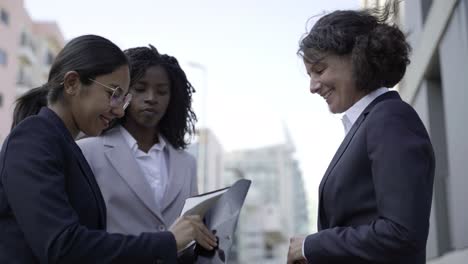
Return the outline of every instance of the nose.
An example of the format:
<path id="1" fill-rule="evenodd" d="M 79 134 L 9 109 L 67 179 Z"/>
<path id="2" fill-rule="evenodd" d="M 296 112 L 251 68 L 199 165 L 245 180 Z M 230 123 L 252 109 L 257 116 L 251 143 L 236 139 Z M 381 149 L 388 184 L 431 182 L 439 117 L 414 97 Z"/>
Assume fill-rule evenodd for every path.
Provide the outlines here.
<path id="1" fill-rule="evenodd" d="M 145 99 L 144 100 L 148 103 L 155 103 L 156 101 L 157 96 L 156 95 L 156 91 L 155 93 L 154 89 L 148 89 L 148 90 L 145 95 Z"/>
<path id="2" fill-rule="evenodd" d="M 321 83 L 317 77 L 311 76 L 310 79 L 310 92 L 314 94 L 318 92 L 319 91 L 321 87 Z"/>
<path id="3" fill-rule="evenodd" d="M 111 109 L 111 113 L 117 118 L 121 118 L 125 115 L 125 111 L 122 106 L 117 106 L 119 107 L 112 107 Z"/>

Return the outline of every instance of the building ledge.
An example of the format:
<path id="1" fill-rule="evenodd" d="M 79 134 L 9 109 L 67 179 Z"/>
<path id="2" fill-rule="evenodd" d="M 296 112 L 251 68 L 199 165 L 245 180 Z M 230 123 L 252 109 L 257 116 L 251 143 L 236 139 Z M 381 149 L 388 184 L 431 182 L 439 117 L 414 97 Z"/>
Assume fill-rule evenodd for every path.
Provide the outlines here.
<path id="1" fill-rule="evenodd" d="M 468 247 L 467 249 L 457 250 L 458 251 L 453 251 L 442 256 L 437 258 L 431 259 L 427 261 L 427 264 L 463 264 L 467 263 L 468 255 Z"/>

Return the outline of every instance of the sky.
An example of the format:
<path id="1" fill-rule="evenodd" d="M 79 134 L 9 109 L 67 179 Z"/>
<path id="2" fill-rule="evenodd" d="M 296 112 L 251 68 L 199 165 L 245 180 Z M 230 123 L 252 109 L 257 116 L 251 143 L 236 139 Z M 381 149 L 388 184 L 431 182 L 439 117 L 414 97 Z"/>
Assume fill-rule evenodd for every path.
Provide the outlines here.
<path id="1" fill-rule="evenodd" d="M 344 136 L 340 116 L 329 113 L 327 105 L 322 98 L 309 92 L 309 80 L 300 58 L 296 54 L 300 38 L 322 14 L 338 9 L 357 9 L 361 2 L 357 0 L 281 0 L 163 0 L 99 0 L 64 1 L 60 0 L 24 0 L 26 9 L 34 20 L 53 20 L 57 22 L 66 40 L 84 34 L 95 34 L 107 37 L 123 49 L 152 44 L 162 53 L 173 55 L 178 59 L 197 91 L 194 97 L 194 107 L 199 119 L 198 126 L 212 129 L 225 151 L 249 149 L 285 142 L 286 127 L 296 147 L 296 155 L 303 173 L 307 193 L 312 207 L 316 204 L 317 190 L 321 178 Z"/>

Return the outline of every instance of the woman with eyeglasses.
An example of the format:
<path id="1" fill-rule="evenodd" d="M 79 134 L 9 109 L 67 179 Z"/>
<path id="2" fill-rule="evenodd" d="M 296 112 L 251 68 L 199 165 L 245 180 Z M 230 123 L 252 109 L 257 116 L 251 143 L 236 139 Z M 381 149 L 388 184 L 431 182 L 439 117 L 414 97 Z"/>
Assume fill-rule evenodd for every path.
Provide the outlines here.
<path id="1" fill-rule="evenodd" d="M 155 233 L 143 233 L 138 236 L 106 233 L 106 207 L 95 177 L 74 139 L 80 131 L 87 135 L 96 136 L 109 126 L 113 119 L 122 117 L 132 96 L 127 93 L 130 81 L 127 57 L 117 46 L 105 38 L 93 35 L 86 35 L 71 40 L 58 55 L 51 68 L 47 84 L 33 90 L 18 98 L 14 113 L 13 127 L 1 150 L 0 157 L 0 263 L 176 263 L 177 251 L 194 239 L 208 249 L 217 245 L 215 238 L 205 227 L 199 217 L 181 218 L 168 231 Z"/>
<path id="2" fill-rule="evenodd" d="M 151 44 L 150 47 L 137 47 L 124 51 L 130 63 L 131 73 L 130 92 L 133 98 L 124 116 L 116 122 L 116 126 L 99 136 L 82 139 L 77 142 L 97 179 L 107 206 L 107 231 L 136 235 L 145 232 L 167 230 L 176 220 L 181 212 L 186 198 L 197 194 L 196 159 L 184 150 L 188 144 L 187 135 L 193 135 L 196 116 L 191 107 L 193 88 L 176 58 L 165 54 L 160 54 Z"/>

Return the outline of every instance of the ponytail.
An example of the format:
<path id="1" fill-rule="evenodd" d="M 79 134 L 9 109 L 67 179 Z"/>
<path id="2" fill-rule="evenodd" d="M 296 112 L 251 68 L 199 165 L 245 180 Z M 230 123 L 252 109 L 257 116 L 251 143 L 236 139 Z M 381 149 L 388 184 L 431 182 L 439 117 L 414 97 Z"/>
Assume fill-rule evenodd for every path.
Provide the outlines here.
<path id="1" fill-rule="evenodd" d="M 84 35 L 75 38 L 68 42 L 55 59 L 51 67 L 47 83 L 43 86 L 32 89 L 17 99 L 13 115 L 12 129 L 16 126 L 23 120 L 29 116 L 37 114 L 41 108 L 50 104 L 51 105 L 63 100 L 63 84 L 66 73 L 73 70 L 79 74 L 81 83 L 86 85 L 90 83 L 89 78 L 94 78 L 98 76 L 113 73 L 119 66 L 128 65 L 128 61 L 125 55 L 120 48 L 106 38 L 94 35 Z"/>
<path id="2" fill-rule="evenodd" d="M 45 85 L 38 87 L 30 90 L 21 96 L 17 99 L 13 114 L 13 120 L 11 128 L 12 129 L 17 125 L 24 119 L 29 116 L 37 114 L 42 107 L 47 106 L 47 99 L 49 90 L 47 86 Z"/>

